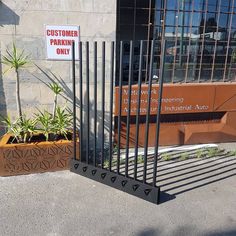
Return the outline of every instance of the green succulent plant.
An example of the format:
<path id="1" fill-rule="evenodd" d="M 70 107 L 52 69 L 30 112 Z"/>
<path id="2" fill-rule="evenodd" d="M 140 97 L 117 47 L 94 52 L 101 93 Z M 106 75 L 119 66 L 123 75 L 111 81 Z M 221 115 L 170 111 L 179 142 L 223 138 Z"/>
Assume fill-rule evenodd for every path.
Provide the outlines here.
<path id="1" fill-rule="evenodd" d="M 57 103 L 58 95 L 61 94 L 62 90 L 63 91 L 59 84 L 55 82 L 48 84 L 48 86 L 51 90 L 51 92 L 52 90 L 54 94 L 54 98 L 53 111 L 53 118 L 55 118 L 56 112 Z"/>
<path id="2" fill-rule="evenodd" d="M 182 153 L 180 157 L 180 161 L 181 159 L 183 161 L 188 159 L 189 158 L 189 154 L 187 153 Z"/>
<path id="3" fill-rule="evenodd" d="M 67 140 L 68 138 L 68 134 L 72 127 L 73 117 L 71 112 L 65 107 L 62 108 L 58 106 L 56 108 L 55 117 L 53 120 L 53 124 L 52 129 L 53 133 L 57 134 L 58 135 L 63 135 Z"/>
<path id="4" fill-rule="evenodd" d="M 202 149 L 198 149 L 196 152 L 196 157 L 199 158 L 199 159 L 204 157 L 204 151 Z"/>
<path id="5" fill-rule="evenodd" d="M 14 136 L 14 137 L 12 141 L 13 143 L 15 139 L 16 140 L 18 141 L 16 142 L 20 142 L 20 139 L 19 138 L 21 133 L 21 129 L 19 129 L 18 125 L 19 121 L 19 117 L 16 121 L 12 121 L 10 117 L 9 116 L 5 117 L 0 116 L 0 120 L 2 124 L 4 124 L 7 128 L 7 133 L 15 135 Z"/>
<path id="6" fill-rule="evenodd" d="M 21 105 L 20 94 L 20 84 L 19 69 L 23 68 L 25 66 L 30 62 L 29 57 L 29 55 L 25 55 L 24 49 L 20 51 L 20 50 L 16 48 L 15 44 L 13 42 L 12 48 L 11 50 L 7 49 L 6 51 L 6 55 L 2 57 L 2 63 L 9 67 L 8 68 L 4 73 L 5 73 L 10 70 L 14 69 L 14 70 L 16 74 L 16 100 L 18 113 L 18 117 L 23 117 Z"/>
<path id="7" fill-rule="evenodd" d="M 171 159 L 171 155 L 168 153 L 163 153 L 161 156 L 164 161 L 170 161 Z"/>
<path id="8" fill-rule="evenodd" d="M 207 157 L 211 158 L 217 156 L 218 152 L 218 148 L 208 148 L 207 153 Z"/>
<path id="9" fill-rule="evenodd" d="M 137 162 L 139 164 L 140 164 L 144 163 L 144 159 L 143 155 L 138 155 Z"/>
<path id="10" fill-rule="evenodd" d="M 49 140 L 49 136 L 51 132 L 52 134 L 53 124 L 53 118 L 52 114 L 45 110 L 43 112 L 39 110 L 38 112 L 40 113 L 36 114 L 35 115 L 38 124 L 39 130 L 39 131 L 43 133 L 47 141 Z"/>
<path id="11" fill-rule="evenodd" d="M 23 117 L 18 117 L 15 121 L 11 121 L 10 117 L 9 116 L 5 118 L 3 117 L 1 117 L 1 122 L 7 126 L 7 133 L 13 134 L 14 137 L 12 141 L 17 140 L 18 143 L 23 142 L 25 143 L 30 141 L 34 133 L 37 132 L 37 126 L 36 128 L 37 120 L 35 119 L 27 118 L 26 115 L 21 116 Z"/>

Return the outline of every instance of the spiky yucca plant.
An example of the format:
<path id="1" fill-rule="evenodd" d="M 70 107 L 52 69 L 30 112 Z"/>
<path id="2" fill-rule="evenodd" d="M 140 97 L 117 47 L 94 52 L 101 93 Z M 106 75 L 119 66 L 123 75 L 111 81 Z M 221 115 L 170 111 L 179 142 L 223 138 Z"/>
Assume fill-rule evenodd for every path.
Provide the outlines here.
<path id="1" fill-rule="evenodd" d="M 2 57 L 2 63 L 8 66 L 9 67 L 7 71 L 5 73 L 8 71 L 13 69 L 15 71 L 16 75 L 16 99 L 18 114 L 18 118 L 19 116 L 22 120 L 23 115 L 22 114 L 21 104 L 20 95 L 20 87 L 19 70 L 27 64 L 29 63 L 29 56 L 25 54 L 24 50 L 19 51 L 16 47 L 14 43 L 13 42 L 12 50 L 7 49 L 6 51 L 6 55 Z"/>
<path id="2" fill-rule="evenodd" d="M 56 113 L 57 101 L 58 95 L 62 92 L 62 88 L 58 85 L 60 84 L 53 82 L 55 83 L 52 83 L 48 84 L 49 88 L 53 91 L 54 95 L 54 99 L 53 112 L 53 118 L 55 118 Z"/>

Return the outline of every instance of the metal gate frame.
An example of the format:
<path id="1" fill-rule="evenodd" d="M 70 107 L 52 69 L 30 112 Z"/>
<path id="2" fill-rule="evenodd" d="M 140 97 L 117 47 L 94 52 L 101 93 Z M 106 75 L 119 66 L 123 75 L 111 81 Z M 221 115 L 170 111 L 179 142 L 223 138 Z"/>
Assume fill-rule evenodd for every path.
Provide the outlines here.
<path id="1" fill-rule="evenodd" d="M 156 117 L 156 131 L 155 152 L 154 156 L 152 184 L 147 183 L 147 168 L 148 146 L 149 124 L 151 97 L 153 70 L 153 63 L 155 42 L 151 40 L 151 47 L 149 69 L 148 98 L 148 104 L 146 118 L 146 127 L 144 153 L 143 180 L 137 179 L 138 153 L 138 147 L 140 108 L 143 56 L 144 41 L 140 41 L 140 55 L 139 62 L 138 85 L 139 90 L 136 120 L 136 139 L 134 163 L 133 162 L 134 172 L 133 178 L 128 174 L 129 162 L 129 138 L 126 138 L 126 146 L 125 173 L 121 173 L 120 166 L 120 144 L 122 100 L 123 58 L 123 42 L 120 42 L 119 81 L 119 102 L 118 129 L 118 148 L 116 160 L 116 169 L 112 170 L 113 140 L 112 142 L 114 125 L 113 124 L 113 103 L 114 81 L 114 55 L 115 43 L 111 41 L 110 90 L 110 109 L 109 114 L 110 118 L 109 127 L 109 168 L 104 168 L 104 140 L 105 96 L 105 59 L 106 45 L 104 41 L 102 44 L 102 111 L 101 160 L 99 163 L 96 151 L 97 149 L 97 127 L 96 129 L 97 115 L 97 42 L 94 42 L 94 74 L 93 76 L 94 82 L 94 143 L 92 149 L 94 154 L 91 154 L 90 139 L 89 133 L 90 129 L 90 111 L 89 102 L 84 106 L 83 95 L 83 74 L 82 51 L 83 43 L 80 41 L 79 50 L 79 73 L 80 83 L 79 92 L 80 108 L 79 153 L 79 161 L 78 158 L 76 138 L 77 131 L 76 112 L 76 92 L 75 69 L 75 43 L 72 44 L 72 68 L 73 90 L 73 135 L 74 147 L 73 154 L 74 158 L 71 161 L 70 170 L 75 173 L 115 188 L 143 199 L 156 204 L 160 203 L 160 188 L 156 185 L 158 152 L 159 142 L 160 119 L 163 82 L 163 72 L 165 57 L 165 52 L 166 45 L 165 41 L 161 51 L 162 59 L 160 65 L 159 91 L 158 100 L 158 111 Z M 130 118 L 131 96 L 132 83 L 133 57 L 134 46 L 133 41 L 130 41 L 129 72 L 129 77 L 128 86 L 129 90 L 128 97 L 128 105 L 127 126 L 126 137 L 130 136 Z M 86 66 L 86 99 L 88 102 L 90 98 L 89 91 L 89 42 L 85 42 Z M 83 111 L 83 107 L 85 108 L 86 114 L 87 130 L 85 144 L 82 137 L 84 128 Z"/>

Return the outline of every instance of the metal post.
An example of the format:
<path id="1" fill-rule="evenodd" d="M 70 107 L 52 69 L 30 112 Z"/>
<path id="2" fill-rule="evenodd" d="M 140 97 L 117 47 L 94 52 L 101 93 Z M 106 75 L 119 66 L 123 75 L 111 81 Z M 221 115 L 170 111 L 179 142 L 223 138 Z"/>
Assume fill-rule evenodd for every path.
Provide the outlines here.
<path id="1" fill-rule="evenodd" d="M 165 61 L 166 41 L 164 41 L 164 46 L 162 55 L 161 69 L 160 74 L 161 72 L 159 83 L 158 103 L 158 110 L 156 118 L 156 138 L 155 149 L 154 160 L 153 177 L 153 184 L 154 188 L 156 186 L 157 168 L 158 153 L 159 141 L 160 124 L 161 106 L 162 97 L 164 78 L 164 71 Z"/>
<path id="2" fill-rule="evenodd" d="M 122 128 L 121 124 L 122 106 L 122 94 L 123 76 L 123 41 L 121 41 L 120 44 L 120 56 L 119 73 L 119 103 L 118 124 L 118 139 L 117 144 L 118 148 L 117 155 L 117 174 L 121 173 L 120 172 L 120 156 L 121 138 L 121 128 Z"/>
<path id="3" fill-rule="evenodd" d="M 82 42 L 80 42 L 79 47 L 79 60 L 80 82 L 80 86 L 79 90 L 80 90 L 79 96 L 80 102 L 80 132 L 79 137 L 80 153 L 80 161 L 82 161 L 83 151 L 83 87 L 82 85 L 83 81 L 83 77 L 82 60 Z"/>
<path id="4" fill-rule="evenodd" d="M 191 15 L 190 24 L 189 28 L 190 28 L 189 40 L 187 54 L 187 61 L 185 75 L 185 83 L 187 83 L 188 73 L 189 68 L 190 54 L 190 50 L 191 52 L 190 48 L 192 47 L 192 38 L 191 40 L 192 35 L 193 31 L 192 33 L 193 28 L 192 25 L 193 25 L 193 21 L 194 7 L 194 2 L 195 4 L 194 0 L 192 0 L 192 6 Z"/>
<path id="5" fill-rule="evenodd" d="M 217 51 L 217 47 L 218 39 L 215 38 L 214 49 L 212 64 L 211 77 L 211 82 L 213 82 L 214 75 L 215 71 L 215 64 Z M 217 36 L 215 37 L 218 37 L 219 29 L 220 14 L 221 6 L 221 0 L 217 1 L 217 25 L 216 32 L 213 34 Z"/>
<path id="6" fill-rule="evenodd" d="M 234 2 L 236 1 L 232 0 L 232 8 L 230 12 L 231 13 L 230 17 L 229 28 L 228 33 L 228 37 L 226 51 L 226 55 L 224 68 L 223 77 L 223 82 L 225 82 L 226 73 L 228 61 L 229 52 L 230 44 L 231 35 L 232 27 L 233 19 L 234 9 L 233 5 L 234 7 Z M 228 21 L 228 18 L 227 19 Z M 227 24 L 228 26 L 228 23 Z"/>
<path id="7" fill-rule="evenodd" d="M 180 47 L 180 57 L 179 55 L 180 59 L 179 57 L 180 66 L 182 66 L 182 62 L 183 50 L 183 46 L 184 30 L 184 22 L 185 18 L 184 14 L 185 6 L 185 0 L 181 0 L 181 12 L 182 10 L 181 17 L 181 32 Z"/>
<path id="8" fill-rule="evenodd" d="M 207 1 L 203 1 L 202 6 L 202 12 L 204 8 L 204 4 L 206 4 L 206 8 L 204 14 L 204 26 L 202 35 L 201 50 L 200 58 L 199 67 L 198 79 L 198 83 L 200 83 L 201 77 L 202 65 L 204 50 L 205 45 L 205 41 L 206 25 L 207 20 L 208 6 L 208 1 L 210 0 L 205 0 Z"/>
<path id="9" fill-rule="evenodd" d="M 148 149 L 149 131 L 149 122 L 151 103 L 151 99 L 152 83 L 153 69 L 153 65 L 154 47 L 154 40 L 152 40 L 151 49 L 151 55 L 149 69 L 149 75 L 148 92 L 148 102 L 147 106 L 146 123 L 145 137 L 144 152 L 144 163 L 143 178 L 143 182 L 146 183 L 147 167 L 147 161 Z"/>
<path id="10" fill-rule="evenodd" d="M 135 147 L 135 151 L 134 168 L 134 179 L 137 180 L 137 164 L 138 152 L 139 134 L 139 121 L 140 115 L 141 97 L 141 92 L 142 86 L 141 88 L 142 80 L 142 75 L 143 57 L 143 41 L 141 41 L 140 46 L 140 50 L 139 67 L 138 84 L 138 101 L 136 115 L 136 130 Z"/>
<path id="11" fill-rule="evenodd" d="M 96 166 L 96 158 L 97 151 L 96 153 L 97 147 L 97 42 L 94 42 L 94 146 L 93 165 Z"/>
<path id="12" fill-rule="evenodd" d="M 73 152 L 74 158 L 76 161 L 76 87 L 75 83 L 76 85 L 75 78 L 75 43 L 73 40 L 72 45 L 72 75 L 73 91 Z"/>
<path id="13" fill-rule="evenodd" d="M 109 151 L 109 169 L 111 172 L 112 166 L 112 157 L 113 141 L 112 143 L 113 128 L 112 123 L 113 125 L 113 103 L 114 79 L 114 42 L 112 42 L 111 45 L 111 56 L 110 61 L 111 59 L 110 72 L 110 78 L 111 76 L 110 85 L 110 115 L 109 132 L 109 146 L 110 144 Z"/>
<path id="14" fill-rule="evenodd" d="M 89 42 L 86 42 L 86 96 L 87 94 L 86 99 L 87 104 L 86 111 L 87 130 L 86 145 L 86 163 L 89 163 L 90 149 L 90 110 L 89 87 Z"/>
<path id="15" fill-rule="evenodd" d="M 129 157 L 129 147 L 130 125 L 130 118 L 131 102 L 132 84 L 133 66 L 133 41 L 130 41 L 130 50 L 129 67 L 129 74 L 128 91 L 128 108 L 127 117 L 126 134 L 126 151 L 125 168 L 125 176 L 128 177 L 128 173 Z"/>
<path id="16" fill-rule="evenodd" d="M 102 42 L 102 106 L 101 123 L 102 132 L 101 137 L 101 146 L 102 144 L 101 151 L 101 166 L 103 169 L 104 165 L 104 158 L 105 160 L 104 151 L 104 145 L 105 141 L 104 134 L 104 129 L 105 111 L 105 42 Z"/>

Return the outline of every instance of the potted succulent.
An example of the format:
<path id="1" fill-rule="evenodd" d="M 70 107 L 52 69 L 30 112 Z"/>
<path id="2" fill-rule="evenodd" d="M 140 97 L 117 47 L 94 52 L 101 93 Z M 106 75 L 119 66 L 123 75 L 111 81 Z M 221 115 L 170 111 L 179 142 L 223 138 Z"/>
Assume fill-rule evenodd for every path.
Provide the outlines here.
<path id="1" fill-rule="evenodd" d="M 73 157 L 72 126 L 72 115 L 70 111 L 66 106 L 62 107 L 58 106 L 57 101 L 57 97 L 62 92 L 62 88 L 56 83 L 50 83 L 48 86 L 54 94 L 54 103 L 52 113 L 46 110 L 42 111 L 39 110 L 30 118 L 23 114 L 20 101 L 20 86 L 19 69 L 20 69 L 29 63 L 28 56 L 24 56 L 24 51 L 19 52 L 13 43 L 13 50 L 11 51 L 7 50 L 7 56 L 4 56 L 2 62 L 10 67 L 8 69 L 14 69 L 16 73 L 16 97 L 18 116 L 13 122 L 9 117 L 0 117 L 0 121 L 7 127 L 7 133 L 2 138 L 0 142 L 0 176 L 5 176 L 53 171 L 69 169 L 69 160 Z"/>

